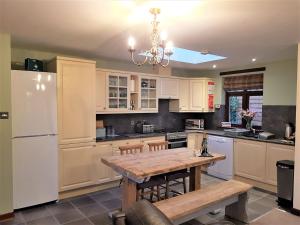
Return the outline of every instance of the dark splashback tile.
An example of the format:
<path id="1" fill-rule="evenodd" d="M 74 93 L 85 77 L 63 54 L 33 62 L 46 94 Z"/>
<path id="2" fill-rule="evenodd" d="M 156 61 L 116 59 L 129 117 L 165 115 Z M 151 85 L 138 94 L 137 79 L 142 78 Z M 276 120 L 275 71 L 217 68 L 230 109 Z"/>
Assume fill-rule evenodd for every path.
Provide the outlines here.
<path id="1" fill-rule="evenodd" d="M 285 128 L 285 124 L 287 123 L 291 123 L 295 125 L 296 119 L 296 106 L 277 106 L 265 105 L 263 106 L 262 117 L 262 129 L 273 133 L 277 136 L 279 137 L 283 137 L 284 136 Z"/>
<path id="2" fill-rule="evenodd" d="M 154 124 L 156 128 L 162 128 L 168 130 L 184 130 L 184 123 L 185 119 L 191 118 L 200 119 L 205 119 L 205 129 L 218 129 L 222 121 L 225 121 L 224 114 L 225 116 L 225 105 L 221 105 L 220 109 L 216 109 L 214 113 L 173 113 L 169 112 L 169 100 L 159 100 L 159 113 L 143 114 L 134 114 L 102 115 L 97 115 L 97 120 L 104 120 L 105 125 L 110 125 L 114 127 L 117 133 L 121 134 L 124 133 L 134 133 L 134 128 L 131 124 L 131 120 L 135 122 L 145 120 L 152 124 Z M 277 136 L 280 137 L 284 136 L 285 127 L 285 123 L 291 123 L 295 124 L 296 112 L 296 106 L 275 106 L 263 105 L 263 122 L 262 129 L 273 133 Z"/>
<path id="3" fill-rule="evenodd" d="M 198 118 L 196 119 L 204 118 L 204 114 L 198 113 L 175 113 L 169 112 L 169 100 L 159 100 L 159 113 L 155 113 L 133 114 L 114 114 L 106 115 L 102 114 L 96 116 L 97 120 L 103 120 L 105 125 L 109 125 L 114 127 L 116 132 L 120 134 L 125 133 L 134 133 L 134 126 L 131 125 L 131 121 L 135 122 L 145 120 L 150 123 L 155 125 L 155 127 L 159 129 L 174 130 L 184 130 L 184 123 L 185 119 L 192 118 Z"/>

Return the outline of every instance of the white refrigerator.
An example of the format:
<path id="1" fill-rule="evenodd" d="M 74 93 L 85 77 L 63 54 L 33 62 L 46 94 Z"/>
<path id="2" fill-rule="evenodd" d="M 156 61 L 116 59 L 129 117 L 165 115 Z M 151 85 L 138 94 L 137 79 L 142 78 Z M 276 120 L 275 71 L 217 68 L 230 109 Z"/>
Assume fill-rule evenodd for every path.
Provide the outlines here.
<path id="1" fill-rule="evenodd" d="M 12 141 L 13 173 L 13 203 L 14 209 L 18 209 L 57 200 L 58 198 L 58 151 L 57 128 L 57 105 L 56 82 L 56 74 L 43 72 L 20 71 L 12 70 L 11 75 L 12 113 Z"/>

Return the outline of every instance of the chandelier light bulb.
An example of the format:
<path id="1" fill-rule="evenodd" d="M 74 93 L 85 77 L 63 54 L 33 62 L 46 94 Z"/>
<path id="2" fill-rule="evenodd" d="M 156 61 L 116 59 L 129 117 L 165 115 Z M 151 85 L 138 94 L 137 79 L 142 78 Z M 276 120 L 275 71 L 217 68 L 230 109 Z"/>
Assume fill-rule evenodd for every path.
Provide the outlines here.
<path id="1" fill-rule="evenodd" d="M 166 45 L 166 52 L 171 53 L 173 52 L 173 42 L 172 41 L 168 41 Z"/>
<path id="2" fill-rule="evenodd" d="M 133 37 L 129 37 L 128 42 L 129 48 L 130 50 L 134 50 L 135 44 L 135 39 Z"/>
<path id="3" fill-rule="evenodd" d="M 167 40 L 167 36 L 168 36 L 166 31 L 162 31 L 160 35 L 161 41 L 166 41 Z"/>

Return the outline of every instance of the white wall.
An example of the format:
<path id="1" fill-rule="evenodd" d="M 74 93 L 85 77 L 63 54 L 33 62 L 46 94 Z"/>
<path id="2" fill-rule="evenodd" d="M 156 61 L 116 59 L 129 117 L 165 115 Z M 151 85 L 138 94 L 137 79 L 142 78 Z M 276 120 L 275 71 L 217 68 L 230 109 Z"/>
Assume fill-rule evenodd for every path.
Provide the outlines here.
<path id="1" fill-rule="evenodd" d="M 294 184 L 294 208 L 300 210 L 300 133 L 298 130 L 296 133 L 295 153 L 295 165 Z M 300 129 L 300 42 L 298 45 L 298 64 L 297 83 L 297 90 L 296 109 L 296 128 Z"/>

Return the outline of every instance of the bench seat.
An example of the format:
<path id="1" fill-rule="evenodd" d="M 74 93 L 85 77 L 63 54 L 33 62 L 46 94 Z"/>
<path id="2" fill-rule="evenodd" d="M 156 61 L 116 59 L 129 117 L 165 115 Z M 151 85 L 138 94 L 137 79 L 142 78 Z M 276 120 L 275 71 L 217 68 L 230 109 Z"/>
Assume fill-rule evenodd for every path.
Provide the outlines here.
<path id="1" fill-rule="evenodd" d="M 232 180 L 219 183 L 215 185 L 211 185 L 205 188 L 184 194 L 179 196 L 154 203 L 154 205 L 170 219 L 175 224 L 179 224 L 195 218 L 199 216 L 221 207 L 226 206 L 226 215 L 236 219 L 234 214 L 239 214 L 238 217 L 242 217 L 241 221 L 246 222 L 247 218 L 245 218 L 245 207 L 247 199 L 247 193 L 252 187 L 251 185 L 241 182 Z"/>

